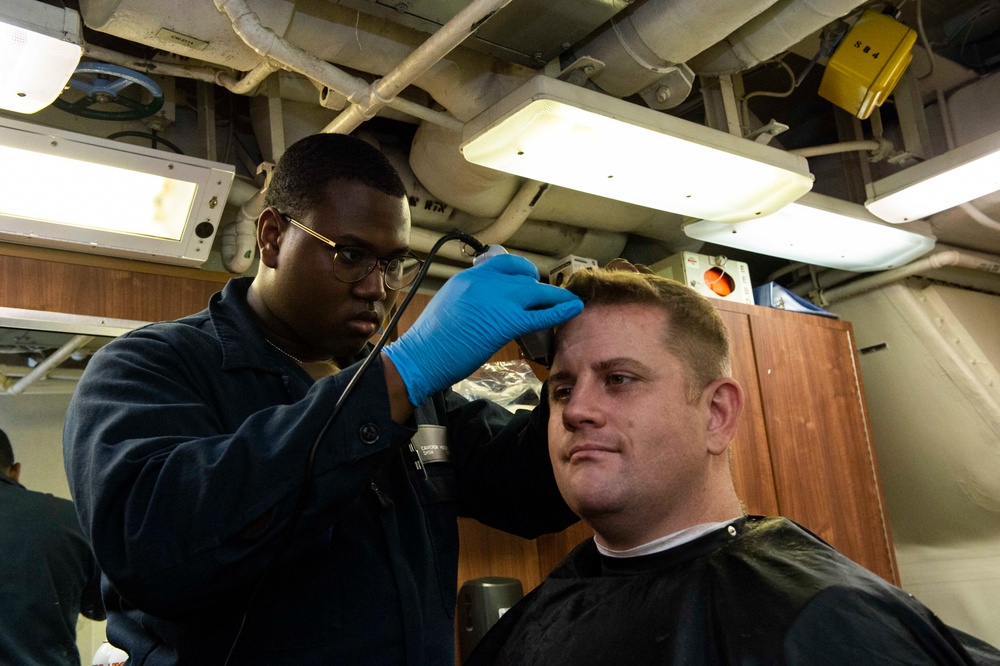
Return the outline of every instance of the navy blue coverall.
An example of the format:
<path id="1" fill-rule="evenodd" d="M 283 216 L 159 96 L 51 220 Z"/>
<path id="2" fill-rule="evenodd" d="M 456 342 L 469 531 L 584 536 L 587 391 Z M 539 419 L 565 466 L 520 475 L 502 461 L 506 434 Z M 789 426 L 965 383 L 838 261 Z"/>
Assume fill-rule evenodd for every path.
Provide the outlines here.
<path id="1" fill-rule="evenodd" d="M 486 401 L 469 402 L 452 393 L 437 395 L 417 412 L 418 420 L 446 425 L 452 460 L 417 467 L 408 445 L 416 427 L 393 423 L 380 362 L 372 363 L 339 416 L 321 436 L 305 508 L 276 567 L 266 566 L 285 536 L 300 492 L 309 452 L 357 365 L 317 381 L 266 342 L 245 301 L 251 279 L 238 277 L 211 298 L 209 309 L 177 321 L 149 325 L 114 340 L 92 358 L 69 407 L 64 434 L 67 473 L 83 526 L 102 570 L 109 639 L 130 654 L 129 665 L 223 664 L 248 605 L 250 609 L 236 664 L 453 664 L 458 541 L 456 516 L 463 515 L 526 538 L 561 529 L 576 520 L 559 496 L 548 459 L 545 435 L 548 406 L 514 415 Z"/>

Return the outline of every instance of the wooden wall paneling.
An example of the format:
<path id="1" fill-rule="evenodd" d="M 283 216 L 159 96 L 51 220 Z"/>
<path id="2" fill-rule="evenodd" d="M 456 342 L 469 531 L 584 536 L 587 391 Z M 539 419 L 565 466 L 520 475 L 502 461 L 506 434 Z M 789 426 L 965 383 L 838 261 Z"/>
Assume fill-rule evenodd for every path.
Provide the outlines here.
<path id="1" fill-rule="evenodd" d="M 458 575 L 459 587 L 466 581 L 485 576 L 501 576 L 519 579 L 526 593 L 538 585 L 542 579 L 539 569 L 539 559 L 535 541 L 518 537 L 486 526 L 472 519 L 459 518 L 459 527 L 461 544 Z"/>
<path id="2" fill-rule="evenodd" d="M 779 513 L 808 527 L 850 558 L 894 584 L 899 584 L 877 467 L 850 324 L 820 317 L 763 308 L 750 320 L 779 509 Z"/>
<path id="3" fill-rule="evenodd" d="M 210 295 L 223 288 L 225 278 L 213 273 L 207 273 L 208 279 L 180 274 L 172 274 L 70 263 L 16 256 L 0 256 L 0 306 L 145 321 L 155 321 L 173 319 L 196 312 L 206 307 Z"/>
<path id="4" fill-rule="evenodd" d="M 762 402 L 750 329 L 749 313 L 724 308 L 724 302 L 716 308 L 729 330 L 731 339 L 731 357 L 733 376 L 740 384 L 744 392 L 744 404 L 736 437 L 731 445 L 733 478 L 737 493 L 749 514 L 764 515 L 777 515 L 778 504 L 771 464 L 771 458 L 763 415 Z"/>

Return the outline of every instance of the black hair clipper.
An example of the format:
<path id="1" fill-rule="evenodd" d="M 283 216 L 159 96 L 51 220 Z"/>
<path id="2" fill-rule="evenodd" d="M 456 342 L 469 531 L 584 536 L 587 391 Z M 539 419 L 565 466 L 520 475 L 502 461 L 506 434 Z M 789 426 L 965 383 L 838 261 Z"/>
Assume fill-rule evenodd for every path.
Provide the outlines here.
<path id="1" fill-rule="evenodd" d="M 554 332 L 553 328 L 546 328 L 517 337 L 515 340 L 523 356 L 529 360 L 550 367 L 551 361 Z M 506 250 L 498 244 L 487 245 L 486 251 L 472 259 L 474 266 L 489 258 L 501 254 L 507 254 Z"/>

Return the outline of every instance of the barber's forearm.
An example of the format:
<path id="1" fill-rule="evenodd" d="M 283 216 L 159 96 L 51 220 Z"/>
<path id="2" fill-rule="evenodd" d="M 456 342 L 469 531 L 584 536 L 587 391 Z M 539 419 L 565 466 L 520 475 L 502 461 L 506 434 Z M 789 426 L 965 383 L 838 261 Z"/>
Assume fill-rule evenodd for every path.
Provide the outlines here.
<path id="1" fill-rule="evenodd" d="M 414 412 L 414 408 L 409 399 L 407 389 L 399 373 L 393 363 L 383 354 L 381 358 L 390 404 L 390 413 L 393 421 L 400 424 L 404 424 Z"/>

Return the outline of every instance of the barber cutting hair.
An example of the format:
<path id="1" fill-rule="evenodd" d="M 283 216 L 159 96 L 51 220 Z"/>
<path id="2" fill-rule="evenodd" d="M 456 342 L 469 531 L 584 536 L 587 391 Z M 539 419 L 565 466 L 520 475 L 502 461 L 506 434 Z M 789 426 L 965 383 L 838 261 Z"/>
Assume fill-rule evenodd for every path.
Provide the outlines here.
<path id="1" fill-rule="evenodd" d="M 233 278 L 199 314 L 138 329 L 115 340 L 93 357 L 70 404 L 64 435 L 66 468 L 83 527 L 103 572 L 109 641 L 129 654 L 129 665 L 211 664 L 453 664 L 458 542 L 456 517 L 461 514 L 524 537 L 563 529 L 576 519 L 558 495 L 546 449 L 547 405 L 516 415 L 485 401 L 468 402 L 448 390 L 513 338 L 566 320 L 581 312 L 580 298 L 562 289 L 539 283 L 537 270 L 520 256 L 498 255 L 449 279 L 411 328 L 359 370 L 399 294 L 415 277 L 421 262 L 409 252 L 410 215 L 404 184 L 380 151 L 354 137 L 322 134 L 292 144 L 276 166 L 257 231 L 261 262 L 255 278 Z M 429 438 L 440 445 L 428 460 L 414 455 Z"/>

